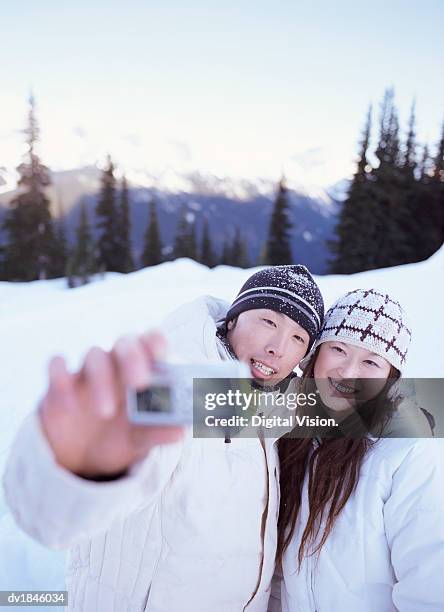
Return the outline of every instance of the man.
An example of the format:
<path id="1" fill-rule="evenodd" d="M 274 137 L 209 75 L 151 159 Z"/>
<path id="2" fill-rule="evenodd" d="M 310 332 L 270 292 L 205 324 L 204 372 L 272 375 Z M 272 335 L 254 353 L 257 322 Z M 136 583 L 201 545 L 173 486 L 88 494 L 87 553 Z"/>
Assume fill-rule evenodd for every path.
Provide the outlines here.
<path id="1" fill-rule="evenodd" d="M 29 417 L 20 430 L 10 456 L 4 480 L 6 498 L 19 525 L 34 538 L 52 548 L 70 548 L 66 576 L 70 612 L 239 612 L 266 612 L 274 566 L 278 504 L 278 458 L 271 439 L 246 438 L 220 439 L 194 439 L 177 428 L 146 428 L 129 424 L 124 409 L 124 386 L 140 389 L 149 385 L 153 361 L 163 357 L 165 348 L 163 335 L 153 334 L 133 339 L 120 339 L 110 352 L 91 348 L 80 371 L 71 375 L 60 356 L 52 360 L 49 371 L 49 386 L 37 412 Z M 209 296 L 185 305 L 166 319 L 162 331 L 175 355 L 192 362 L 238 358 L 249 364 L 253 379 L 267 392 L 278 393 L 290 386 L 294 368 L 311 347 L 319 331 L 324 309 L 320 290 L 304 266 L 279 266 L 262 270 L 248 279 L 231 306 Z"/>

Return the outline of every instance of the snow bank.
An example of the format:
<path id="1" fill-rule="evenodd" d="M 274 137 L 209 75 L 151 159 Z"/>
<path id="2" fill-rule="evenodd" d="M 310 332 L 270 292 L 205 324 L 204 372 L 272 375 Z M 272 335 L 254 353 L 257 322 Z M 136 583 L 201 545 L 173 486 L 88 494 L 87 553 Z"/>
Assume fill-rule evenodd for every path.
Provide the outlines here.
<path id="1" fill-rule="evenodd" d="M 98 345 L 108 349 L 119 335 L 143 331 L 156 325 L 174 308 L 203 294 L 211 294 L 231 301 L 243 283 L 254 270 L 242 270 L 224 266 L 211 270 L 190 260 L 182 259 L 126 275 L 110 274 L 85 287 L 68 291 L 63 280 L 43 281 L 25 284 L 0 283 L 0 357 L 2 368 L 0 383 L 0 475 L 16 430 L 25 415 L 34 408 L 45 387 L 47 361 L 55 353 L 63 354 L 74 368 L 90 345 Z M 398 298 L 409 314 L 413 328 L 413 339 L 405 376 L 414 377 L 444 377 L 444 367 L 441 352 L 444 342 L 444 324 L 441 314 L 444 297 L 444 247 L 426 262 L 346 276 L 317 277 L 327 306 L 347 291 L 358 288 L 380 288 Z M 0 590 L 19 589 L 63 589 L 63 553 L 47 551 L 16 528 L 0 494 Z"/>

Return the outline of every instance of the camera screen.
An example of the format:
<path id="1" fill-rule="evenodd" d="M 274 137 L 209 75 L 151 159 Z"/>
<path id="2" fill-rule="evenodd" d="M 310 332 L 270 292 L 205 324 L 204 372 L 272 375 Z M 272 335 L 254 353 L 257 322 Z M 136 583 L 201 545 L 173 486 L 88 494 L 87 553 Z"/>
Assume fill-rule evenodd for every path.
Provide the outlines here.
<path id="1" fill-rule="evenodd" d="M 137 411 L 140 412 L 163 413 L 170 413 L 172 409 L 171 392 L 169 386 L 156 386 L 137 393 Z"/>

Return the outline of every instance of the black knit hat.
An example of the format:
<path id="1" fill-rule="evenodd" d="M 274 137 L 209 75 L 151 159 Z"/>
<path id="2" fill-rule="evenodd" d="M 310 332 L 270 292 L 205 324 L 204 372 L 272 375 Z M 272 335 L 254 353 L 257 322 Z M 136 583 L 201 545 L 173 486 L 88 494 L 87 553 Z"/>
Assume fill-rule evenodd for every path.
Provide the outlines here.
<path id="1" fill-rule="evenodd" d="M 310 336 L 310 348 L 318 335 L 323 321 L 324 313 L 324 302 L 318 286 L 305 266 L 301 265 L 283 265 L 268 267 L 254 274 L 245 282 L 236 298 L 228 310 L 226 317 L 227 322 L 237 316 L 242 312 L 254 309 L 269 309 L 286 315 L 302 326 Z"/>

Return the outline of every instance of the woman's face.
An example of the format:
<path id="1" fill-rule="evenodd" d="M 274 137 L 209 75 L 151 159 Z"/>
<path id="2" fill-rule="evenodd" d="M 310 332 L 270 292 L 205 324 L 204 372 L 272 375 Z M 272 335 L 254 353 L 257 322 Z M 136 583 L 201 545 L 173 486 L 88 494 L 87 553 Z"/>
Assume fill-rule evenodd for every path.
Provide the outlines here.
<path id="1" fill-rule="evenodd" d="M 385 385 L 391 369 L 390 363 L 384 358 L 366 349 L 342 342 L 336 341 L 329 341 L 321 344 L 314 368 L 314 376 L 319 394 L 325 406 L 336 412 L 350 412 L 359 408 L 359 406 L 375 397 L 381 392 Z"/>

